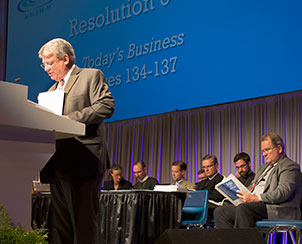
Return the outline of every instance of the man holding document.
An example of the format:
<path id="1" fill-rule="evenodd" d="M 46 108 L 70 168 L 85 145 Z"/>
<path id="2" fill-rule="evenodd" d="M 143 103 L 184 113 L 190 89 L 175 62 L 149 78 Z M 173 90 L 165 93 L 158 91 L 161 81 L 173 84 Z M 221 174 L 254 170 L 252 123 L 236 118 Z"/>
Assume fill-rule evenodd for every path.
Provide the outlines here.
<path id="1" fill-rule="evenodd" d="M 55 153 L 42 170 L 40 175 L 42 183 L 50 183 L 52 198 L 52 212 L 54 227 L 54 233 L 52 237 L 52 243 L 57 244 L 73 243 L 82 244 L 90 244 L 99 243 L 97 239 L 97 216 L 99 204 L 99 195 L 102 177 L 109 164 L 107 149 L 104 130 L 104 119 L 111 117 L 114 111 L 114 100 L 108 88 L 105 77 L 101 71 L 96 69 L 81 69 L 75 65 L 75 54 L 73 48 L 67 41 L 58 38 L 48 42 L 39 50 L 39 56 L 42 60 L 41 66 L 56 83 L 48 91 L 63 90 L 66 95 L 63 101 L 63 117 L 85 123 L 86 127 L 86 132 L 85 136 L 73 138 L 57 140 Z"/>
<path id="2" fill-rule="evenodd" d="M 240 190 L 237 195 L 243 203 L 236 206 L 234 205 L 228 205 L 216 208 L 214 212 L 214 217 L 216 228 L 241 228 L 254 227 L 256 222 L 256 221 L 268 218 L 273 219 L 300 219 L 301 215 L 300 207 L 301 195 L 301 174 L 299 165 L 288 158 L 285 153 L 285 148 L 281 137 L 273 133 L 264 135 L 261 139 L 261 149 L 266 162 L 267 163 L 260 166 L 253 182 L 249 193 L 245 193 Z"/>

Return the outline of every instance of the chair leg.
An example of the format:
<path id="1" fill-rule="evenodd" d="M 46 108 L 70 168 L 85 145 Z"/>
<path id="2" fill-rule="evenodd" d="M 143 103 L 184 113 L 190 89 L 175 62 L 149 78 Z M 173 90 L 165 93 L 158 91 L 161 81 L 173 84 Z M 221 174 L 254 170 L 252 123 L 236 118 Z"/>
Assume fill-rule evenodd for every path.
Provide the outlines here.
<path id="1" fill-rule="evenodd" d="M 269 244 L 271 239 L 272 243 L 276 243 L 275 242 L 274 234 L 278 233 L 282 233 L 282 243 L 285 244 L 286 244 L 287 239 L 290 237 L 292 243 L 295 244 L 301 244 L 302 236 L 302 234 L 300 230 L 295 226 L 273 226 L 269 228 L 268 229 L 265 236 L 265 242 L 268 244 Z M 294 234 L 295 232 L 295 236 Z"/>
<path id="2" fill-rule="evenodd" d="M 295 244 L 297 243 L 293 233 L 294 232 L 290 230 L 289 233 L 292 243 Z"/>
<path id="3" fill-rule="evenodd" d="M 300 229 L 299 230 L 296 226 L 292 226 L 292 227 L 294 230 L 296 234 L 296 244 L 300 244 L 301 242 L 302 235 Z"/>
<path id="4" fill-rule="evenodd" d="M 296 239 L 296 244 L 300 244 L 301 242 L 301 232 L 299 236 L 297 234 Z"/>
<path id="5" fill-rule="evenodd" d="M 283 233 L 282 238 L 282 244 L 286 244 L 285 240 L 287 235 L 287 232 L 283 232 L 282 235 Z"/>
<path id="6" fill-rule="evenodd" d="M 276 243 L 276 238 L 277 240 L 276 236 L 276 232 L 273 232 L 272 234 L 271 232 L 272 240 L 270 243 Z M 268 243 L 269 243 L 269 242 L 268 241 Z"/>
<path id="7" fill-rule="evenodd" d="M 301 243 L 302 235 L 301 236 L 301 232 L 298 228 L 299 232 L 297 233 L 296 231 L 296 243 L 299 244 Z"/>
<path id="8" fill-rule="evenodd" d="M 273 226 L 269 228 L 268 229 L 265 236 L 265 242 L 268 244 L 269 244 L 270 236 L 270 234 L 274 235 L 273 234 L 276 230 L 275 226 Z M 273 241 L 274 244 L 274 238 L 272 235 Z"/>

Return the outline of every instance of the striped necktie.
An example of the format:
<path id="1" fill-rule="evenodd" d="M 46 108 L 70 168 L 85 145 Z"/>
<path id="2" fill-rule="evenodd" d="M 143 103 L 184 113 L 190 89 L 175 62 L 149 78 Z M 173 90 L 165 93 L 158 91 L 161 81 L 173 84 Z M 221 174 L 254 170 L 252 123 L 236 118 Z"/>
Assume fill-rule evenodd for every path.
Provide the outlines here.
<path id="1" fill-rule="evenodd" d="M 60 90 L 63 90 L 64 88 L 64 84 L 65 82 L 63 78 L 62 80 L 60 80 L 58 84 L 58 88 L 56 89 Z"/>

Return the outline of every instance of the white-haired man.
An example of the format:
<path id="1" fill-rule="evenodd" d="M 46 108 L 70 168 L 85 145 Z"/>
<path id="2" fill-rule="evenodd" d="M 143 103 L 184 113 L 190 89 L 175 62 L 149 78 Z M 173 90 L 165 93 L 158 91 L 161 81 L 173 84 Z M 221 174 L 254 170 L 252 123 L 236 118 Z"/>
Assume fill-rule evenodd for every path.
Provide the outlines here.
<path id="1" fill-rule="evenodd" d="M 97 220 L 99 193 L 101 182 L 104 172 L 109 165 L 104 132 L 104 119 L 111 117 L 114 111 L 114 100 L 108 88 L 105 77 L 101 71 L 96 69 L 81 69 L 75 65 L 75 53 L 70 43 L 62 39 L 58 38 L 50 41 L 41 47 L 39 52 L 39 56 L 42 60 L 41 66 L 56 83 L 48 90 L 51 91 L 62 89 L 65 93 L 63 116 L 86 124 L 86 132 L 85 136 L 67 139 L 57 140 L 56 145 L 56 152 L 46 165 L 41 172 L 41 182 L 50 183 L 52 196 L 52 207 L 54 230 L 52 243 L 64 243 L 91 244 L 98 243 L 97 236 Z"/>

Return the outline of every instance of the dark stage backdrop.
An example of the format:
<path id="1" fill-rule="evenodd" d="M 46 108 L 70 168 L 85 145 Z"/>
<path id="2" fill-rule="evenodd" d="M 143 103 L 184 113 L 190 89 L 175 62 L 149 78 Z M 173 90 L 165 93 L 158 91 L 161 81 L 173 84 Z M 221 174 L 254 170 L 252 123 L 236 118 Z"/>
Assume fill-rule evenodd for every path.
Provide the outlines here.
<path id="1" fill-rule="evenodd" d="M 251 1 L 231 0 L 200 1 L 192 0 L 118 0 L 114 1 L 102 0 L 71 1 L 67 0 L 9 0 L 6 80 L 11 81 L 20 76 L 23 84 L 29 85 L 29 99 L 36 101 L 38 93 L 47 90 L 52 83 L 48 76 L 39 66 L 38 50 L 47 41 L 56 37 L 65 38 L 73 44 L 77 55 L 77 64 L 82 67 L 92 67 L 100 69 L 105 73 L 109 85 L 116 100 L 116 112 L 110 121 L 115 121 L 211 105 L 293 91 L 301 89 L 302 44 L 302 1 L 283 1 L 255 0 Z"/>

